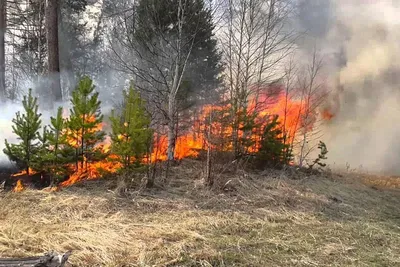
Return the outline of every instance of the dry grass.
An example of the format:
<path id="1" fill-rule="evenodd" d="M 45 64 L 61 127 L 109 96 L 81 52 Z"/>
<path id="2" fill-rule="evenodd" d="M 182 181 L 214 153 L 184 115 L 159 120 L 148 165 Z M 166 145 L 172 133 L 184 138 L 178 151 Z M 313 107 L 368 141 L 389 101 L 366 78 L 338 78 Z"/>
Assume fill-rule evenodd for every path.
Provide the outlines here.
<path id="1" fill-rule="evenodd" d="M 169 186 L 161 190 L 156 189 L 139 194 L 124 191 L 112 181 L 92 182 L 53 193 L 26 191 L 22 193 L 3 193 L 0 197 L 0 253 L 3 257 L 37 255 L 49 250 L 73 251 L 70 261 L 72 266 L 316 266 L 400 266 L 400 192 L 395 190 L 376 190 L 363 184 L 359 180 L 336 176 L 306 176 L 302 174 L 300 179 L 291 179 L 296 173 L 273 171 L 256 174 L 242 173 L 220 175 L 218 184 L 222 185 L 229 181 L 229 191 L 225 192 L 215 189 L 211 191 L 201 187 L 194 161 L 173 169 L 174 175 Z"/>

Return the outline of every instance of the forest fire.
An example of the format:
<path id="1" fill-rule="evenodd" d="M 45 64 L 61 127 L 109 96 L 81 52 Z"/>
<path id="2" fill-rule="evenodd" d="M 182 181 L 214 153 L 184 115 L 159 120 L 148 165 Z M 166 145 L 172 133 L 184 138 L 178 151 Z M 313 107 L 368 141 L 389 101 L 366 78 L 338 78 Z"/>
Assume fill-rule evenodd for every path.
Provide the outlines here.
<path id="1" fill-rule="evenodd" d="M 206 149 L 209 143 L 214 150 L 225 151 L 232 151 L 234 146 L 232 137 L 235 133 L 238 139 L 251 141 L 252 145 L 247 148 L 247 153 L 254 153 L 259 150 L 264 128 L 271 120 L 271 116 L 278 115 L 277 121 L 281 130 L 281 135 L 287 144 L 293 143 L 296 133 L 299 129 L 312 130 L 315 114 L 306 114 L 307 109 L 302 101 L 293 100 L 283 92 L 272 97 L 259 96 L 257 100 L 251 100 L 245 108 L 236 111 L 236 115 L 232 116 L 233 110 L 231 105 L 219 106 L 207 105 L 202 107 L 200 111 L 190 124 L 186 131 L 180 133 L 176 138 L 175 153 L 175 158 L 179 160 L 190 157 L 198 157 L 200 151 Z M 83 119 L 80 123 L 93 124 L 91 128 L 84 129 L 80 128 L 72 129 L 67 127 L 63 133 L 66 137 L 66 144 L 73 150 L 74 160 L 63 167 L 67 172 L 66 179 L 58 185 L 62 187 L 70 186 L 82 180 L 89 180 L 98 179 L 108 173 L 115 173 L 124 166 L 120 157 L 112 152 L 112 144 L 111 136 L 106 136 L 103 142 L 97 143 L 86 137 L 91 134 L 95 135 L 104 131 L 106 124 L 102 122 L 96 123 L 96 118 L 89 116 Z M 158 161 L 166 161 L 168 144 L 166 135 L 153 134 L 153 145 L 151 153 L 143 157 L 142 162 L 146 164 Z M 35 171 L 29 168 L 29 173 L 25 170 L 12 176 L 35 175 Z M 23 186 L 20 179 L 14 191 L 22 190 Z M 58 171 L 50 168 L 51 175 L 55 175 Z M 118 138 L 122 140 L 126 136 L 119 134 Z M 241 121 L 235 126 L 235 120 Z M 64 112 L 64 119 L 68 120 Z M 126 121 L 123 126 L 127 126 Z"/>
<path id="2" fill-rule="evenodd" d="M 18 180 L 15 187 L 14 186 L 13 192 L 21 192 L 25 189 L 23 185 L 21 180 Z"/>
<path id="3" fill-rule="evenodd" d="M 80 163 L 77 168 L 69 178 L 69 179 L 61 183 L 60 185 L 65 187 L 70 186 L 80 181 L 85 179 L 90 180 L 101 178 L 103 173 L 115 173 L 122 166 L 116 161 L 106 160 L 102 160 L 104 161 L 90 163 L 85 161 L 81 167 Z"/>
<path id="4" fill-rule="evenodd" d="M 206 131 L 209 126 L 209 118 L 211 112 L 216 113 L 211 116 L 211 130 L 214 139 L 223 140 L 224 144 L 213 144 L 214 148 L 227 151 L 232 148 L 231 138 L 233 131 L 232 123 L 224 125 L 222 121 L 230 116 L 231 108 L 230 104 L 224 107 L 207 105 L 202 108 L 202 111 L 192 126 L 191 130 L 179 135 L 176 141 L 175 154 L 175 158 L 179 160 L 185 158 L 198 156 L 200 150 L 205 149 L 207 140 Z M 270 115 L 279 115 L 278 121 L 286 134 L 288 143 L 292 142 L 298 129 L 304 126 L 304 104 L 300 101 L 292 100 L 283 93 L 281 93 L 273 99 L 262 99 L 257 106 L 250 102 L 248 112 L 248 116 L 252 113 L 257 115 L 255 121 L 262 126 L 257 129 L 261 129 L 268 123 Z M 101 177 L 103 173 L 115 173 L 123 166 L 118 160 L 118 156 L 110 153 L 111 141 L 108 136 L 103 143 L 97 146 L 103 153 L 108 154 L 106 158 L 100 161 L 91 162 L 86 159 L 81 163 L 76 166 L 71 165 L 70 168 L 75 170 L 68 180 L 61 183 L 61 186 L 70 186 L 83 179 L 96 179 Z M 150 156 L 150 161 L 167 161 L 166 153 L 168 145 L 166 136 L 154 134 L 154 141 L 153 150 Z M 259 141 L 262 133 L 252 130 L 248 138 L 254 141 L 254 145 L 249 152 L 253 153 L 258 151 L 259 147 Z M 76 146 L 80 145 L 78 135 L 70 140 L 72 146 Z M 239 128 L 238 132 L 239 137 L 244 137 L 246 133 Z M 105 125 L 104 123 L 97 125 L 96 130 L 102 130 Z M 312 130 L 312 124 L 310 124 L 307 130 Z M 144 162 L 147 162 L 148 157 L 145 157 Z M 307 114 L 313 117 L 316 114 Z"/>
<path id="5" fill-rule="evenodd" d="M 293 100 L 284 93 L 281 93 L 274 97 L 259 97 L 257 105 L 250 101 L 246 116 L 250 117 L 255 113 L 255 121 L 258 126 L 253 128 L 249 133 L 243 130 L 243 125 L 239 125 L 238 130 L 238 137 L 242 138 L 246 137 L 253 141 L 254 145 L 247 152 L 254 153 L 259 150 L 259 141 L 263 132 L 259 132 L 270 120 L 270 115 L 278 115 L 278 121 L 282 130 L 282 135 L 285 134 L 287 143 L 293 143 L 297 130 L 304 128 L 308 131 L 312 130 L 316 114 L 306 114 L 306 108 L 302 101 Z M 203 107 L 200 113 L 189 130 L 177 137 L 175 151 L 175 159 L 181 159 L 191 157 L 197 157 L 200 150 L 205 149 L 208 137 L 207 132 L 211 119 L 211 139 L 213 139 L 212 145 L 215 149 L 223 151 L 228 151 L 232 149 L 233 145 L 231 141 L 233 132 L 233 123 L 230 116 L 232 109 L 230 105 L 222 106 L 216 106 L 208 105 Z M 168 144 L 166 136 L 157 136 L 153 152 L 151 156 L 152 161 L 156 160 L 163 161 L 167 159 L 166 154 Z"/>
<path id="6" fill-rule="evenodd" d="M 12 177 L 16 177 L 26 175 L 32 175 L 36 173 L 32 168 L 28 168 L 28 170 L 24 170 L 18 173 L 13 174 Z"/>
<path id="7" fill-rule="evenodd" d="M 77 165 L 71 164 L 69 165 L 69 169 L 73 170 L 73 173 L 68 177 L 70 178 L 59 185 L 63 186 L 71 186 L 77 182 L 85 179 L 90 180 L 98 179 L 105 173 L 114 173 L 118 171 L 123 165 L 118 161 L 118 156 L 111 154 L 101 161 L 97 161 L 91 162 L 86 158 L 84 157 L 83 161 L 78 163 Z M 110 153 L 111 141 L 108 136 L 102 143 L 96 146 L 97 149 L 101 150 L 102 153 L 106 155 Z M 100 131 L 104 125 L 104 124 L 102 124 L 95 127 Z M 76 147 L 76 139 L 71 139 L 71 144 L 74 144 Z"/>

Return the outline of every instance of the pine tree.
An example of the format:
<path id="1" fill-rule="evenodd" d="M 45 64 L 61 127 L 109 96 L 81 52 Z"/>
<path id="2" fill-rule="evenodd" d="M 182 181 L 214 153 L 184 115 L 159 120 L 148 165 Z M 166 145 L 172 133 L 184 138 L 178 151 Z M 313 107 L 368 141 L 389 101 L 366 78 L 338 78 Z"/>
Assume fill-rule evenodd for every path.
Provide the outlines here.
<path id="1" fill-rule="evenodd" d="M 260 167 L 270 166 L 273 167 L 277 167 L 281 165 L 289 163 L 292 155 L 285 155 L 288 150 L 286 145 L 283 140 L 283 134 L 276 114 L 265 126 L 261 140 L 261 145 L 259 150 L 256 155 L 257 163 Z"/>
<path id="2" fill-rule="evenodd" d="M 152 137 L 152 132 L 149 127 L 150 121 L 149 115 L 146 112 L 145 103 L 141 98 L 138 92 L 131 86 L 128 91 L 124 93 L 124 103 L 120 114 L 118 114 L 113 110 L 112 115 L 110 118 L 112 126 L 112 131 L 111 138 L 113 142 L 112 145 L 112 151 L 120 157 L 124 168 L 130 168 L 133 162 L 133 166 L 139 166 L 143 157 L 148 150 L 148 147 Z"/>
<path id="3" fill-rule="evenodd" d="M 127 28 L 125 33 L 128 37 L 128 46 L 133 46 L 129 49 L 136 51 L 138 60 L 134 70 L 139 85 L 151 91 L 150 100 L 156 102 L 156 106 L 166 118 L 168 129 L 168 147 L 167 151 L 168 161 L 174 160 L 176 140 L 183 120 L 179 117 L 197 102 L 214 102 L 218 96 L 217 89 L 221 81 L 219 75 L 222 69 L 220 62 L 221 56 L 217 49 L 217 43 L 214 37 L 214 28 L 212 12 L 206 5 L 204 0 L 140 0 L 134 9 L 135 17 L 131 27 Z"/>
<path id="4" fill-rule="evenodd" d="M 59 47 L 59 33 L 58 29 L 59 23 L 59 0 L 47 0 L 46 12 L 47 45 L 48 51 L 47 60 L 48 58 L 47 64 L 49 79 L 52 92 L 55 101 L 62 101 L 62 93 L 60 75 L 60 70 Z"/>
<path id="5" fill-rule="evenodd" d="M 70 118 L 68 122 L 68 131 L 67 138 L 72 142 L 75 149 L 75 157 L 76 167 L 78 168 L 79 161 L 81 164 L 81 168 L 83 168 L 85 162 L 99 160 L 102 156 L 102 152 L 94 146 L 104 140 L 105 133 L 101 129 L 103 118 L 100 108 L 101 103 L 98 99 L 98 92 L 95 92 L 95 87 L 92 80 L 88 77 L 84 77 L 80 81 L 76 89 L 72 93 L 71 102 L 73 106 L 70 110 Z"/>
<path id="6" fill-rule="evenodd" d="M 192 97 L 195 92 L 208 100 L 215 101 L 215 95 L 212 94 L 212 90 L 216 89 L 220 84 L 221 80 L 219 76 L 222 70 L 221 59 L 221 53 L 218 52 L 217 45 L 217 40 L 214 35 L 215 26 L 213 20 L 212 10 L 207 7 L 204 0 L 188 0 L 182 1 L 186 15 L 183 27 L 184 42 L 193 43 L 193 46 L 184 46 L 184 50 L 188 48 L 192 50 L 188 59 L 188 65 L 180 93 L 183 98 L 188 95 L 183 91 L 190 92 Z M 128 33 L 134 33 L 134 37 L 140 46 L 157 51 L 157 49 L 164 51 L 162 47 L 156 47 L 156 39 L 168 38 L 167 42 L 174 42 L 177 36 L 178 12 L 179 0 L 140 0 L 138 6 L 136 7 L 137 19 L 136 23 L 132 23 L 135 29 Z"/>
<path id="7" fill-rule="evenodd" d="M 13 131 L 21 142 L 18 144 L 9 144 L 7 140 L 5 140 L 5 145 L 6 147 L 3 151 L 9 158 L 12 161 L 16 162 L 19 167 L 24 168 L 29 176 L 29 168 L 33 166 L 41 146 L 40 139 L 39 130 L 41 127 L 41 115 L 38 110 L 37 98 L 32 97 L 32 91 L 30 88 L 28 95 L 23 97 L 23 101 L 22 102 L 25 113 L 16 112 L 16 117 L 11 121 L 15 124 L 12 127 Z"/>
<path id="8" fill-rule="evenodd" d="M 321 141 L 319 141 L 318 148 L 320 151 L 317 158 L 311 163 L 313 164 L 309 164 L 309 169 L 311 170 L 316 165 L 320 166 L 321 168 L 326 167 L 326 163 L 322 162 L 327 159 L 326 155 L 328 154 L 328 151 L 325 143 Z"/>
<path id="9" fill-rule="evenodd" d="M 239 150 L 234 152 L 236 156 L 237 157 L 243 154 L 244 153 L 245 155 L 249 153 L 250 149 L 255 145 L 255 141 L 252 137 L 252 132 L 256 129 L 260 129 L 261 125 L 256 120 L 257 114 L 248 112 L 247 109 L 242 109 L 238 114 L 238 121 L 242 122 L 237 127 L 238 131 L 240 134 L 238 137 L 238 143 L 236 146 L 232 146 L 235 147 Z"/>
<path id="10" fill-rule="evenodd" d="M 58 180 L 66 175 L 68 171 L 67 164 L 72 162 L 73 160 L 74 149 L 69 145 L 66 133 L 66 122 L 62 115 L 62 108 L 60 107 L 57 112 L 57 117 L 51 117 L 51 123 L 49 129 L 45 126 L 41 139 L 42 146 L 39 155 L 41 160 L 35 168 L 38 169 L 43 170 L 50 175 L 51 179 L 51 184 L 53 184 Z"/>

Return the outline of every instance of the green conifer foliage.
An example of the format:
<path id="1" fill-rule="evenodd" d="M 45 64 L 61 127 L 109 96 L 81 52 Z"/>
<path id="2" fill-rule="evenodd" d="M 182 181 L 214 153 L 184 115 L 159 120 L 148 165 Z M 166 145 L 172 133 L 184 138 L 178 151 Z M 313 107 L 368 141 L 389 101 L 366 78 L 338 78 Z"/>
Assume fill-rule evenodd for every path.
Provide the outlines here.
<path id="1" fill-rule="evenodd" d="M 138 92 L 131 86 L 127 92 L 124 92 L 124 101 L 122 109 L 118 115 L 114 110 L 110 118 L 112 126 L 112 131 L 111 138 L 113 142 L 112 145 L 112 152 L 119 156 L 124 167 L 124 168 L 128 168 L 132 166 L 139 166 L 144 156 L 148 152 L 148 148 L 152 138 L 152 132 L 149 127 L 150 123 L 150 118 L 145 109 L 145 103 L 141 98 Z"/>
<path id="2" fill-rule="evenodd" d="M 15 117 L 12 121 L 14 125 L 12 127 L 13 131 L 21 142 L 18 144 L 9 144 L 7 140 L 5 140 L 5 145 L 6 147 L 3 151 L 9 158 L 12 161 L 16 162 L 19 167 L 24 168 L 29 176 L 29 169 L 37 159 L 39 148 L 40 150 L 39 130 L 41 127 L 41 115 L 38 110 L 37 98 L 32 97 L 32 90 L 29 89 L 28 95 L 23 97 L 22 103 L 25 112 L 22 115 L 21 112 L 17 112 Z"/>
<path id="3" fill-rule="evenodd" d="M 42 148 L 39 153 L 41 160 L 36 167 L 36 169 L 43 170 L 51 176 L 52 184 L 66 175 L 68 172 L 67 164 L 73 162 L 74 149 L 69 145 L 67 141 L 66 128 L 67 124 L 65 119 L 62 116 L 62 108 L 60 107 L 57 112 L 57 117 L 51 117 L 51 123 L 49 129 L 45 127 L 43 134 L 41 138 L 42 144 Z"/>
<path id="4" fill-rule="evenodd" d="M 71 104 L 72 102 L 72 109 L 70 109 L 70 118 L 68 122 L 67 138 L 75 149 L 75 156 L 76 167 L 78 168 L 79 161 L 81 164 L 81 168 L 83 168 L 85 163 L 98 160 L 103 156 L 100 149 L 96 148 L 96 144 L 104 140 L 105 133 L 101 129 L 103 118 L 100 108 L 101 103 L 98 99 L 98 92 L 95 92 L 95 87 L 92 80 L 88 77 L 85 77 L 80 80 L 78 85 L 72 93 Z"/>
<path id="5" fill-rule="evenodd" d="M 261 140 L 261 145 L 259 150 L 256 156 L 258 165 L 262 167 L 268 166 L 271 167 L 276 167 L 285 164 L 289 163 L 293 155 L 287 155 L 288 147 L 283 140 L 283 134 L 278 120 L 278 116 L 276 115 L 270 120 L 264 128 L 264 131 Z"/>
<path id="6" fill-rule="evenodd" d="M 315 165 L 317 165 L 321 168 L 326 167 L 326 163 L 322 162 L 327 159 L 327 157 L 328 151 L 325 143 L 321 141 L 319 141 L 318 148 L 320 151 L 317 158 L 310 164 L 309 165 L 309 169 L 313 169 Z"/>

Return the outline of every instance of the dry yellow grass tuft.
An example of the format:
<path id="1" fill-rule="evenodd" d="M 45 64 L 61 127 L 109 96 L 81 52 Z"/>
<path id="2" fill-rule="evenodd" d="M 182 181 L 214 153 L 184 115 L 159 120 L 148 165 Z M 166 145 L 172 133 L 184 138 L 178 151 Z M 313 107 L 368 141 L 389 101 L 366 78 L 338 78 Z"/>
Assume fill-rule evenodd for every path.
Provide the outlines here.
<path id="1" fill-rule="evenodd" d="M 84 185 L 64 189 L 60 192 L 25 191 L 21 193 L 1 193 L 0 198 L 0 255 L 4 257 L 37 255 L 50 250 L 63 252 L 73 250 L 70 260 L 71 266 L 295 266 L 400 266 L 400 192 L 395 190 L 375 190 L 355 180 L 349 181 L 341 177 L 304 176 L 297 180 L 289 179 L 294 175 L 283 171 L 273 171 L 261 173 L 222 174 L 217 177 L 219 186 L 230 183 L 229 191 L 209 190 L 202 187 L 197 179 L 197 172 L 193 170 L 194 163 L 173 168 L 174 176 L 166 188 L 148 191 L 119 194 L 114 181 L 101 181 L 89 182 Z"/>

